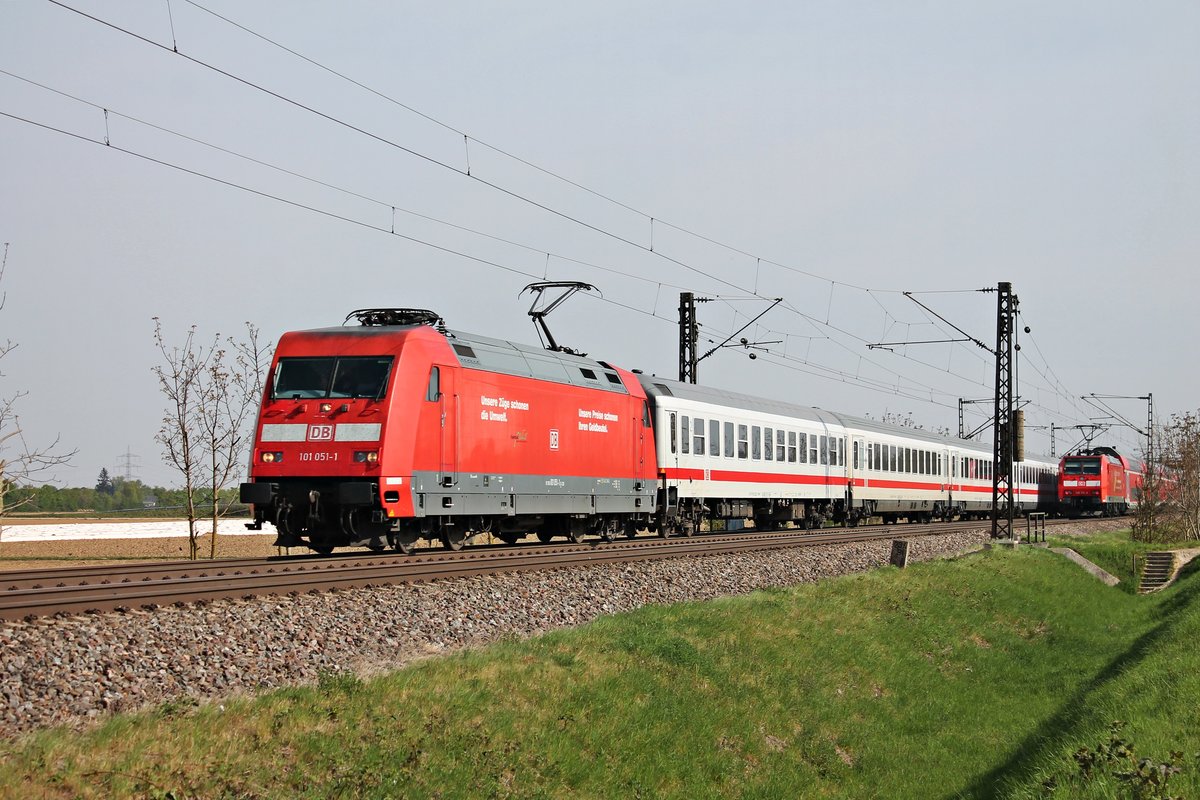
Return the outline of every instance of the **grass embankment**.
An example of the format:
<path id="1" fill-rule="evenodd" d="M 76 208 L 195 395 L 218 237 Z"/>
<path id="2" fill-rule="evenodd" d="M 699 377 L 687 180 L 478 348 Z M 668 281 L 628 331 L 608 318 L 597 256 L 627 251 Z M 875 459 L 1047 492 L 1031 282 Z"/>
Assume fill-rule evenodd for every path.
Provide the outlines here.
<path id="1" fill-rule="evenodd" d="M 1191 798 L 1200 792 L 1200 726 L 1195 699 L 1199 697 L 1200 577 L 1194 571 L 1162 594 L 1140 598 L 1109 589 L 1066 560 L 1043 550 L 1022 549 L 949 562 L 894 569 L 711 603 L 653 607 L 528 641 L 432 660 L 371 681 L 331 676 L 319 688 L 290 690 L 197 710 L 174 705 L 140 717 L 120 717 L 85 735 L 51 731 L 0 747 L 0 796 L 411 797 L 971 797 L 1043 796 L 1048 779 L 1051 797 L 1119 796 L 1113 777 L 1083 782 L 1071 754 L 1105 743 L 1110 720 L 1127 720 L 1123 733 L 1140 754 L 1165 760 L 1172 749 L 1188 753 L 1170 788 Z"/>
<path id="2" fill-rule="evenodd" d="M 1121 530 L 1100 532 L 1086 537 L 1071 536 L 1065 537 L 1050 536 L 1048 540 L 1049 546 L 1071 548 L 1090 561 L 1120 579 L 1119 588 L 1128 593 L 1136 593 L 1142 570 L 1145 566 L 1146 552 L 1171 550 L 1198 546 L 1196 542 L 1164 543 L 1145 543 L 1131 540 L 1130 530 Z"/>

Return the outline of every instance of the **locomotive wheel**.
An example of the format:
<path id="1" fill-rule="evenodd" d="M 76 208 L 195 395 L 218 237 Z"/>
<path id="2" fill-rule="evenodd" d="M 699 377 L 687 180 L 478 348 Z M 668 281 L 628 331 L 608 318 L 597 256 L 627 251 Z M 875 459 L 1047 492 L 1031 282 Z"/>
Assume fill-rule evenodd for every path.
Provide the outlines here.
<path id="1" fill-rule="evenodd" d="M 497 538 L 506 544 L 511 545 L 515 544 L 523 538 L 523 534 L 516 532 L 502 532 L 497 534 Z"/>
<path id="2" fill-rule="evenodd" d="M 328 555 L 332 553 L 334 549 L 334 545 L 324 540 L 312 540 L 310 536 L 310 541 L 309 548 L 320 555 Z"/>
<path id="3" fill-rule="evenodd" d="M 637 533 L 637 524 L 631 521 L 627 523 L 624 530 L 624 534 L 627 538 L 632 539 L 636 537 Z"/>
<path id="4" fill-rule="evenodd" d="M 448 527 L 443 530 L 441 537 L 442 542 L 445 548 L 452 551 L 458 551 L 462 549 L 466 538 L 465 533 L 461 533 L 452 528 Z"/>
<path id="5" fill-rule="evenodd" d="M 539 530 L 536 535 L 540 542 L 544 543 L 548 543 L 552 540 L 554 536 L 551 532 L 544 530 Z"/>
<path id="6" fill-rule="evenodd" d="M 406 555 L 410 554 L 414 551 L 416 542 L 418 537 L 415 533 L 401 532 L 390 535 L 390 538 L 393 549 Z"/>
<path id="7" fill-rule="evenodd" d="M 576 544 L 584 542 L 585 531 L 572 526 L 569 532 L 568 537 L 571 542 Z"/>

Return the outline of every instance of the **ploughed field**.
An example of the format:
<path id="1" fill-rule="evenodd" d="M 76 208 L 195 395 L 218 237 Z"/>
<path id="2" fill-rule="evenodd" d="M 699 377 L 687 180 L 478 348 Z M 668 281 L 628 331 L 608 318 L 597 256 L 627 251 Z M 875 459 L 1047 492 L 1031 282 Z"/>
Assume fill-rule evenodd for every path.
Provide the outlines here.
<path id="1" fill-rule="evenodd" d="M 114 560 L 130 561 L 143 560 L 178 560 L 187 558 L 189 549 L 187 536 L 131 539 L 92 539 L 26 542 L 0 542 L 0 570 L 17 570 L 85 565 Z M 243 535 L 218 537 L 217 558 L 267 557 L 276 554 L 276 548 L 270 546 L 276 536 L 271 535 Z M 209 537 L 204 536 L 199 539 L 202 556 L 208 557 Z"/>

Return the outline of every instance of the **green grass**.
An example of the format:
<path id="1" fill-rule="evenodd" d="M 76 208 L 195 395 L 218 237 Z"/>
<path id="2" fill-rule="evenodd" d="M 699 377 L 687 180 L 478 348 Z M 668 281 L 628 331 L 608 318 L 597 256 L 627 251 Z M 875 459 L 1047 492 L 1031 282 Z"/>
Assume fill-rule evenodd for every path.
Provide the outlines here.
<path id="1" fill-rule="evenodd" d="M 942 563 L 876 571 L 808 586 L 707 603 L 651 607 L 539 638 L 433 660 L 369 681 L 330 674 L 317 687 L 276 692 L 219 706 L 175 703 L 139 717 L 118 717 L 83 735 L 53 730 L 0 746 L 0 797 L 680 797 L 914 797 L 1123 797 L 1124 787 L 1108 773 L 1084 782 L 1071 754 L 1106 743 L 1112 720 L 1127 721 L 1120 734 L 1142 755 L 1165 761 L 1172 750 L 1184 751 L 1183 772 L 1171 779 L 1173 794 L 1200 795 L 1199 669 L 1194 644 L 1200 634 L 1200 577 L 1191 570 L 1174 588 L 1143 598 L 1108 589 L 1073 564 L 1045 550 L 1025 548 Z"/>
<path id="2" fill-rule="evenodd" d="M 1098 533 L 1087 537 L 1049 537 L 1049 547 L 1068 547 L 1120 579 L 1119 589 L 1131 594 L 1136 593 L 1138 583 L 1145 564 L 1145 554 L 1149 552 L 1195 547 L 1200 543 L 1195 542 L 1161 543 L 1145 543 L 1132 540 L 1128 529 Z"/>

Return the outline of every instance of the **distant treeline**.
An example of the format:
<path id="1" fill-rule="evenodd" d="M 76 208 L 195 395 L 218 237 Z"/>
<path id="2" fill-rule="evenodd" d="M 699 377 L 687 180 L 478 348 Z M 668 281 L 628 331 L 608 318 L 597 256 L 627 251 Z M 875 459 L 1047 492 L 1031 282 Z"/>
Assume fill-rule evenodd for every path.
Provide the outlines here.
<path id="1" fill-rule="evenodd" d="M 59 487 L 48 485 L 37 487 L 11 487 L 6 498 L 7 511 L 18 513 L 47 513 L 93 512 L 115 514 L 180 516 L 186 504 L 186 492 L 182 489 L 171 489 L 146 485 L 139 481 L 116 478 L 99 483 L 97 487 Z M 237 504 L 239 491 L 235 488 L 219 492 L 222 505 Z M 196 499 L 200 516 L 204 515 L 208 497 L 202 493 Z"/>

